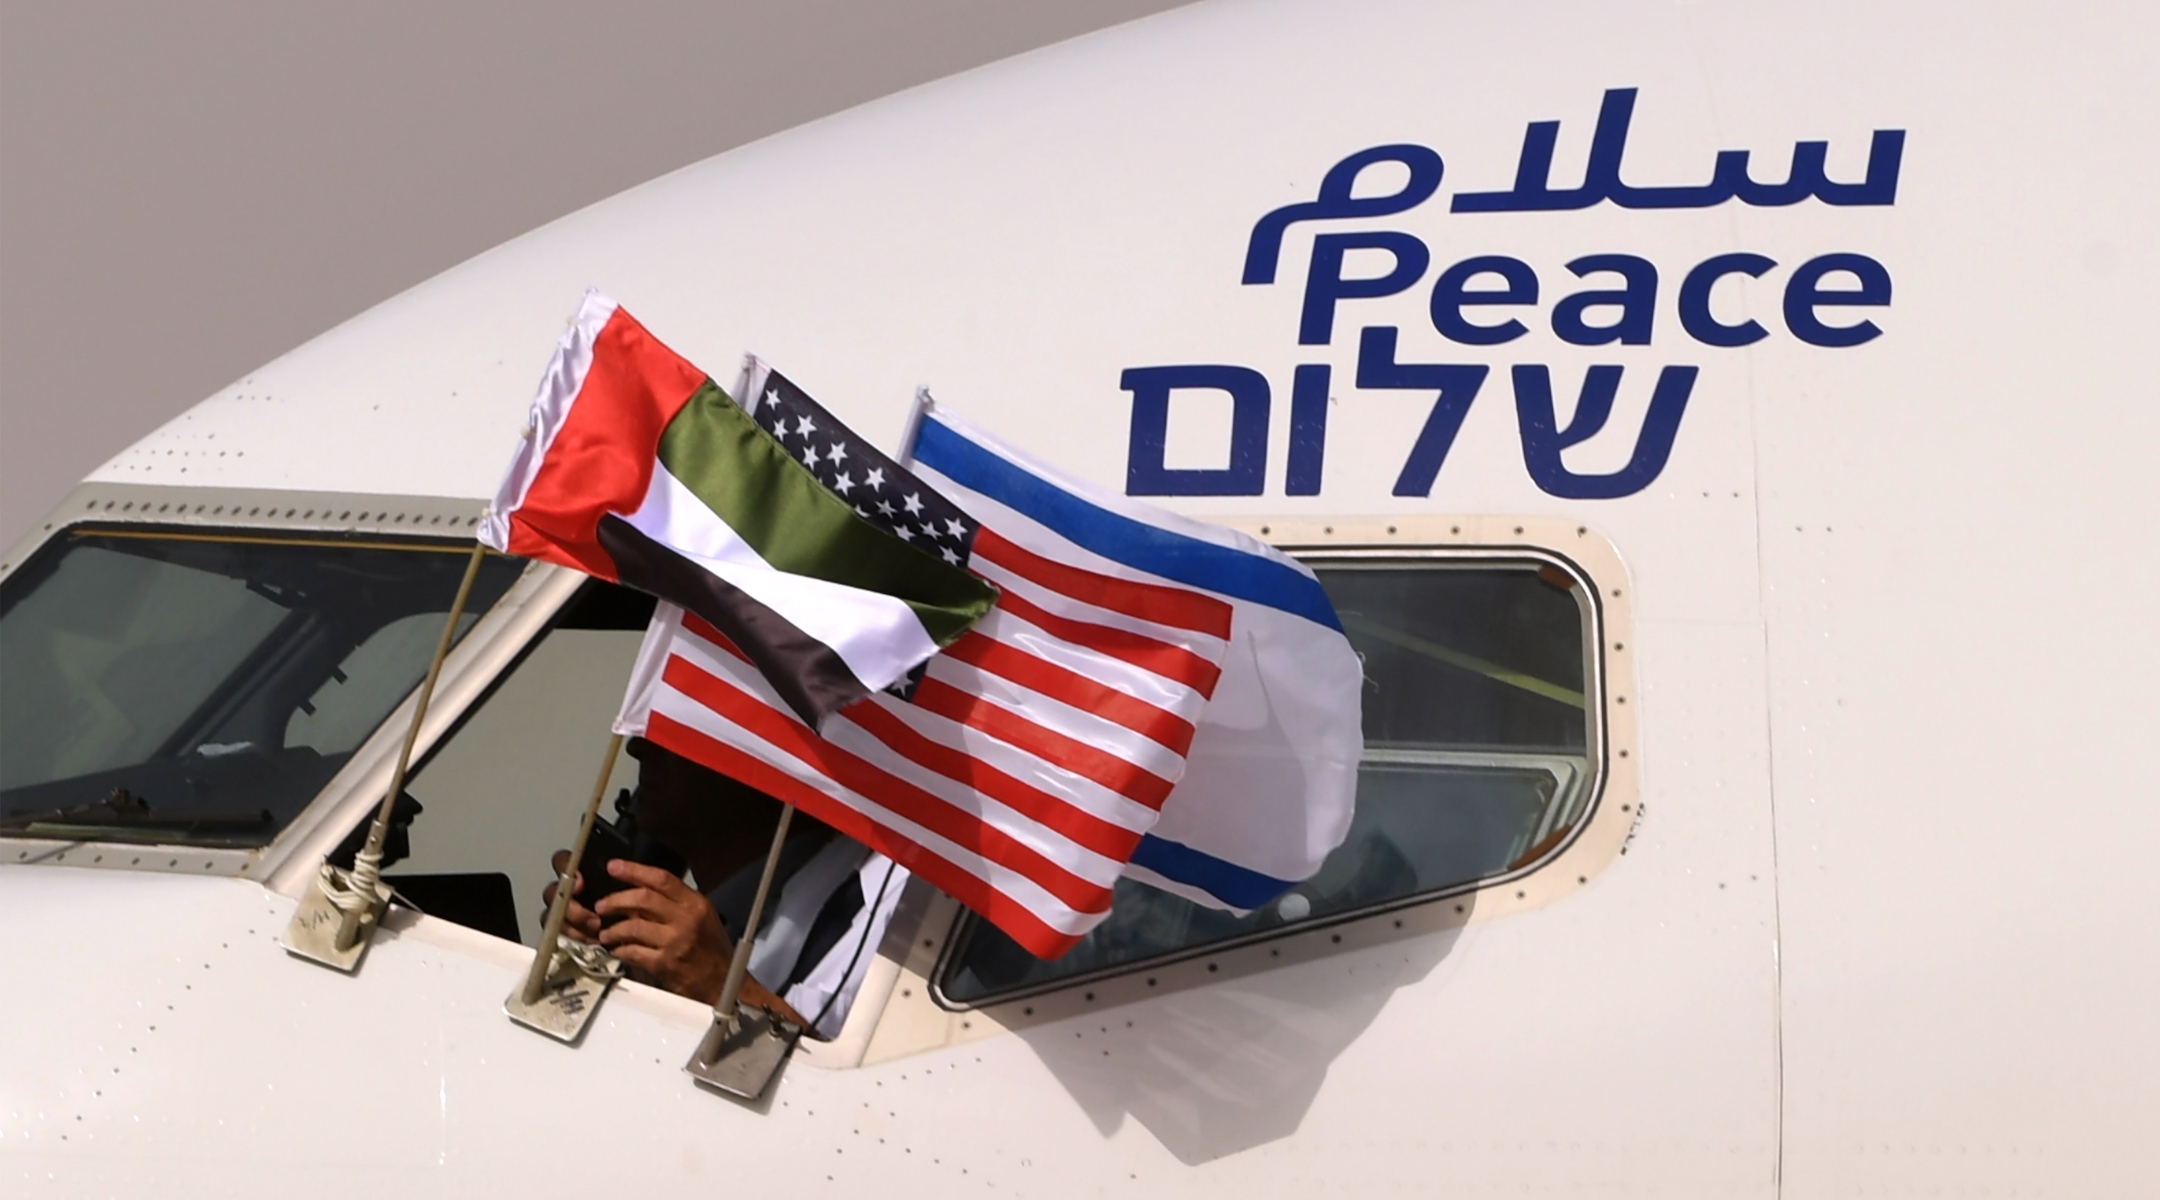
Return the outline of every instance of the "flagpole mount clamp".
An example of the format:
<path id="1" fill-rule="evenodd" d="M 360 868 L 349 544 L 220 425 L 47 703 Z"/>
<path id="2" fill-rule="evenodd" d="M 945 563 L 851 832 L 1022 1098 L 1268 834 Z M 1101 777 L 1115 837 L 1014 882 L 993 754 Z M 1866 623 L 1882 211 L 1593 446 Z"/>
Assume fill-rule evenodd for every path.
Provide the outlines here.
<path id="1" fill-rule="evenodd" d="M 391 897 L 391 887 L 376 873 L 364 880 L 359 871 L 350 871 L 325 863 L 310 885 L 280 941 L 290 954 L 348 973 L 356 971 L 376 928 L 381 924 Z"/>
<path id="2" fill-rule="evenodd" d="M 782 1068 L 804 1032 L 796 1024 L 755 1005 L 738 1004 L 732 1020 L 723 1020 L 717 1013 L 684 1069 L 700 1084 L 749 1102 L 761 1097 Z"/>
<path id="3" fill-rule="evenodd" d="M 604 947 L 562 938 L 535 1001 L 525 1002 L 523 981 L 505 998 L 503 1010 L 514 1022 L 565 1043 L 575 1043 L 589 1025 L 612 986 L 625 975 L 625 965 Z"/>

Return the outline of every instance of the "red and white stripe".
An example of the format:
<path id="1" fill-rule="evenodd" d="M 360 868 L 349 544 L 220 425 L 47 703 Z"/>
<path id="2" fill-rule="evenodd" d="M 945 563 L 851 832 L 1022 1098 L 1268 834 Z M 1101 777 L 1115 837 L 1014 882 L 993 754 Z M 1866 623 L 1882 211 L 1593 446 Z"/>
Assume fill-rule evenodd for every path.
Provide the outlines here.
<path id="1" fill-rule="evenodd" d="M 1024 547 L 984 527 L 975 541 L 970 568 L 1002 588 L 1000 604 L 974 629 L 934 659 L 910 702 L 881 693 L 838 712 L 821 737 L 796 717 L 724 636 L 694 616 L 663 605 L 646 640 L 618 726 L 779 797 L 885 854 L 988 918 L 1039 957 L 1059 956 L 1110 911 L 1113 884 L 1180 776 L 1200 712 L 1215 688 L 1230 632 L 1231 607 L 1219 599 L 1086 554 L 1054 534 L 1029 526 Z"/>

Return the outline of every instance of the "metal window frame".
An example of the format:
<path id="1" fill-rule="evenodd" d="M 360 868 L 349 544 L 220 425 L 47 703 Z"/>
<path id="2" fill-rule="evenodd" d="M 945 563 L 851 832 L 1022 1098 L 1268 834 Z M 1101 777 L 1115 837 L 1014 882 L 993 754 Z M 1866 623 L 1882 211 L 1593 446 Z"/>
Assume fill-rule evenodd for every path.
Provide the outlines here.
<path id="1" fill-rule="evenodd" d="M 887 1060 L 1364 948 L 1456 929 L 1554 904 L 1582 890 L 1618 856 L 1639 817 L 1639 738 L 1635 712 L 1631 580 L 1615 545 L 1586 525 L 1557 517 L 1402 517 L 1216 519 L 1313 561 L 1357 559 L 1398 562 L 1421 559 L 1549 564 L 1569 574 L 1579 585 L 1586 653 L 1585 695 L 1592 699 L 1584 756 L 1590 765 L 1582 815 L 1569 835 L 1533 863 L 1485 879 L 1061 980 L 968 1004 L 952 1002 L 937 989 L 966 913 L 956 903 L 917 884 L 907 902 L 920 917 L 902 931 L 900 915 L 854 1013 L 881 1003 L 877 1023 L 847 1063 L 830 1046 L 820 1065 L 853 1065 Z"/>
<path id="2" fill-rule="evenodd" d="M 962 912 L 948 934 L 931 979 L 930 994 L 935 1004 L 954 1012 L 1004 1005 L 1131 973 L 1216 954 L 1310 930 L 1328 929 L 1505 883 L 1534 873 L 1562 849 L 1556 846 L 1535 860 L 1516 868 L 1274 928 L 1167 950 L 1157 954 L 1003 991 L 975 1000 L 959 1000 L 946 994 L 945 982 L 982 918 Z M 1564 804 L 1557 803 L 1544 815 L 1525 848 L 1534 847 L 1556 823 L 1562 808 L 1594 808 L 1600 774 L 1599 681 L 1595 666 L 1598 629 L 1591 583 L 1574 563 L 1548 552 L 1497 552 L 1484 548 L 1422 548 L 1376 552 L 1362 548 L 1338 550 L 1285 546 L 1316 569 L 1351 562 L 1371 563 L 1376 569 L 1416 569 L 1424 565 L 1471 570 L 1495 568 L 1528 571 L 1547 565 L 1566 572 L 1576 585 L 1581 644 L 1585 649 L 1586 743 L 1583 760 L 1591 764 L 1587 776 Z M 1418 756 L 1453 761 L 1534 766 L 1553 756 L 1534 752 L 1517 755 L 1497 751 L 1442 753 Z"/>
<path id="3" fill-rule="evenodd" d="M 168 487 L 89 482 L 76 488 L 48 518 L 0 557 L 0 582 L 9 578 L 43 547 L 77 528 L 141 525 L 145 532 L 258 535 L 285 541 L 319 534 L 341 538 L 385 536 L 467 549 L 484 504 L 481 500 L 253 489 Z M 409 692 L 314 798 L 264 847 L 207 847 L 186 844 L 0 837 L 0 865 L 51 865 L 248 878 L 289 897 L 297 897 L 322 859 L 381 798 L 410 718 L 415 694 Z M 584 579 L 572 571 L 536 564 L 528 566 L 501 599 L 469 629 L 447 660 L 414 756 L 421 762 L 493 680 L 543 628 Z"/>

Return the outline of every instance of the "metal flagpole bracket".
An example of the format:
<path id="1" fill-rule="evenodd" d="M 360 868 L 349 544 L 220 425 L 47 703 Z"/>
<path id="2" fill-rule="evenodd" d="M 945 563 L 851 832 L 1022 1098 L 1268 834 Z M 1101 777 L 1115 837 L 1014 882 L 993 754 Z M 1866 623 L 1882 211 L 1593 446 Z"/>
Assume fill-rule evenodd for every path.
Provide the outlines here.
<path id="1" fill-rule="evenodd" d="M 784 803 L 745 923 L 742 939 L 735 947 L 711 1024 L 684 1069 L 699 1083 L 745 1100 L 757 1100 L 778 1074 L 802 1034 L 802 1028 L 759 1006 L 739 1003 L 756 935 L 794 813 L 794 806 Z"/>
<path id="2" fill-rule="evenodd" d="M 685 1069 L 698 1083 L 744 1100 L 757 1101 L 779 1073 L 804 1032 L 800 1027 L 757 1006 L 738 1004 L 732 1020 L 725 1020 L 717 1013 Z"/>
<path id="3" fill-rule="evenodd" d="M 358 864 L 351 872 L 325 863 L 298 907 L 282 939 L 284 947 L 291 954 L 349 973 L 355 971 L 374 931 L 387 909 L 392 889 L 380 880 L 379 865 L 371 880 L 362 878 Z"/>
<path id="4" fill-rule="evenodd" d="M 569 901 L 605 789 L 625 738 L 619 733 L 613 735 L 576 838 L 557 880 L 541 938 L 527 975 L 505 999 L 504 1012 L 516 1023 L 566 1043 L 575 1043 L 592 1020 L 611 986 L 625 974 L 624 964 L 603 947 L 562 937 Z"/>
<path id="5" fill-rule="evenodd" d="M 444 662 L 451 647 L 485 553 L 485 545 L 475 544 L 446 619 L 444 629 L 415 701 L 412 718 L 384 798 L 376 814 L 367 839 L 349 871 L 325 862 L 301 901 L 281 940 L 288 953 L 349 973 L 355 972 L 387 910 L 392 890 L 381 879 L 383 849 L 396 799 L 402 793 L 410 761 Z"/>
<path id="6" fill-rule="evenodd" d="M 557 944 L 536 999 L 527 1002 L 522 985 L 505 999 L 504 1012 L 516 1023 L 566 1043 L 575 1043 L 590 1023 L 609 990 L 624 974 L 624 965 L 603 947 L 562 938 Z"/>

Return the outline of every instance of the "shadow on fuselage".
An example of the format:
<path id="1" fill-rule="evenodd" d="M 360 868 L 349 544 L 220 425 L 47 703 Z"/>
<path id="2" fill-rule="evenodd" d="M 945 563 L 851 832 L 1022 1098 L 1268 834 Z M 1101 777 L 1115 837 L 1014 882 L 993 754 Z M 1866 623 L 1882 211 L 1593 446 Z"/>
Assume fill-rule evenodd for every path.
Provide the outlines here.
<path id="1" fill-rule="evenodd" d="M 1317 1096 L 1333 1061 L 1368 1028 L 1397 989 L 1422 980 L 1452 951 L 1462 931 L 1459 926 L 1405 940 L 1256 973 L 1093 1015 L 1022 1030 L 1021 1035 L 1106 1138 L 1117 1131 L 1129 1114 L 1183 1162 L 1197 1166 L 1295 1133 Z"/>

